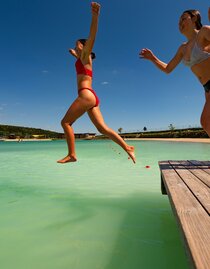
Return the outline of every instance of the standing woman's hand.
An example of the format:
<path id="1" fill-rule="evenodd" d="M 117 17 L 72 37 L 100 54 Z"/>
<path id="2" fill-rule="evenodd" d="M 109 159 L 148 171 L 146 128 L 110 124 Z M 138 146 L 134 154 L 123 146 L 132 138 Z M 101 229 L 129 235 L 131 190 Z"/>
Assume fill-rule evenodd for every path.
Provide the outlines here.
<path id="1" fill-rule="evenodd" d="M 146 48 L 142 49 L 139 53 L 139 57 L 145 59 L 150 60 L 154 59 L 154 55 L 152 51 Z"/>
<path id="2" fill-rule="evenodd" d="M 92 2 L 91 5 L 92 14 L 95 15 L 93 14 L 98 15 L 99 15 L 100 11 L 100 4 L 96 2 Z"/>

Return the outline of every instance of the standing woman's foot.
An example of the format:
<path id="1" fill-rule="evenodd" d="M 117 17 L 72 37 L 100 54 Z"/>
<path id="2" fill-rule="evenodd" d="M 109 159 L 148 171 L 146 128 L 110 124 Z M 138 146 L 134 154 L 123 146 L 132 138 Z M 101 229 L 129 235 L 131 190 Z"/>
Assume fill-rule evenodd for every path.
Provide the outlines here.
<path id="1" fill-rule="evenodd" d="M 136 159 L 134 151 L 135 151 L 135 150 L 134 146 L 129 146 L 128 150 L 125 151 L 128 153 L 130 159 L 131 158 L 134 164 L 135 162 L 136 164 Z"/>
<path id="2" fill-rule="evenodd" d="M 57 161 L 57 163 L 62 163 L 62 164 L 70 162 L 76 162 L 77 161 L 76 157 L 67 155 L 67 156 L 62 159 Z"/>

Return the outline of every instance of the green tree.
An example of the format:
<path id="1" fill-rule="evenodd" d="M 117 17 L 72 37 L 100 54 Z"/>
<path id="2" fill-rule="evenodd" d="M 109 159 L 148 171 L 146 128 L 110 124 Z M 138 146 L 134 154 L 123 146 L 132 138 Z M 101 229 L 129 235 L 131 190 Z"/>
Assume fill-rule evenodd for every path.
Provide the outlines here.
<path id="1" fill-rule="evenodd" d="M 175 126 L 172 125 L 174 124 L 171 124 L 168 126 L 169 130 L 174 131 L 175 130 Z"/>
<path id="2" fill-rule="evenodd" d="M 123 129 L 124 128 L 119 127 L 121 128 L 118 128 L 118 132 L 121 134 Z"/>

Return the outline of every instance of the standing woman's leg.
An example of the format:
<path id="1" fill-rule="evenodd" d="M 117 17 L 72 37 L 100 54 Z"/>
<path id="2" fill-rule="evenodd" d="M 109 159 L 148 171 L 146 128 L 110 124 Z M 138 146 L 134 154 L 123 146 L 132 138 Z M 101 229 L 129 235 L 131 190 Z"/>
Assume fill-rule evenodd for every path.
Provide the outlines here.
<path id="1" fill-rule="evenodd" d="M 74 122 L 75 121 L 86 112 L 88 108 L 86 103 L 84 102 L 82 98 L 78 97 L 72 104 L 66 113 L 64 117 L 61 122 L 62 127 L 63 127 L 67 143 L 68 149 L 68 155 L 62 159 L 57 161 L 59 163 L 75 162 L 77 160 L 76 158 L 75 145 L 75 141 L 74 132 L 72 126 L 71 126 Z"/>
<path id="2" fill-rule="evenodd" d="M 203 128 L 207 133 L 210 138 L 210 91 L 205 93 L 206 101 L 204 106 L 203 111 L 201 115 L 201 124 Z"/>
<path id="3" fill-rule="evenodd" d="M 101 133 L 107 136 L 124 149 L 133 161 L 135 164 L 135 159 L 134 148 L 135 147 L 127 145 L 123 139 L 113 130 L 106 125 L 104 121 L 103 117 L 98 106 L 88 110 L 88 114 L 91 120 L 98 130 Z"/>

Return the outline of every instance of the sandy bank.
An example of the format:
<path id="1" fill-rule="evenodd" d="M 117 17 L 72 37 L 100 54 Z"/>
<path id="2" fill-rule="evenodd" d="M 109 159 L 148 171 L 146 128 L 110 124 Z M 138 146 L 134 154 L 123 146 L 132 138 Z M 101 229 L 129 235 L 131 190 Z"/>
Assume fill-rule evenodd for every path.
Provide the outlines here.
<path id="1" fill-rule="evenodd" d="M 26 142 L 31 141 L 29 142 L 33 141 L 31 142 L 35 141 L 39 141 L 37 142 L 44 141 L 52 141 L 52 139 L 4 139 L 1 141 L 8 142 Z"/>
<path id="2" fill-rule="evenodd" d="M 210 138 L 127 138 L 124 140 L 128 140 L 145 141 L 162 141 L 179 142 L 185 142 L 202 143 L 210 143 Z"/>

